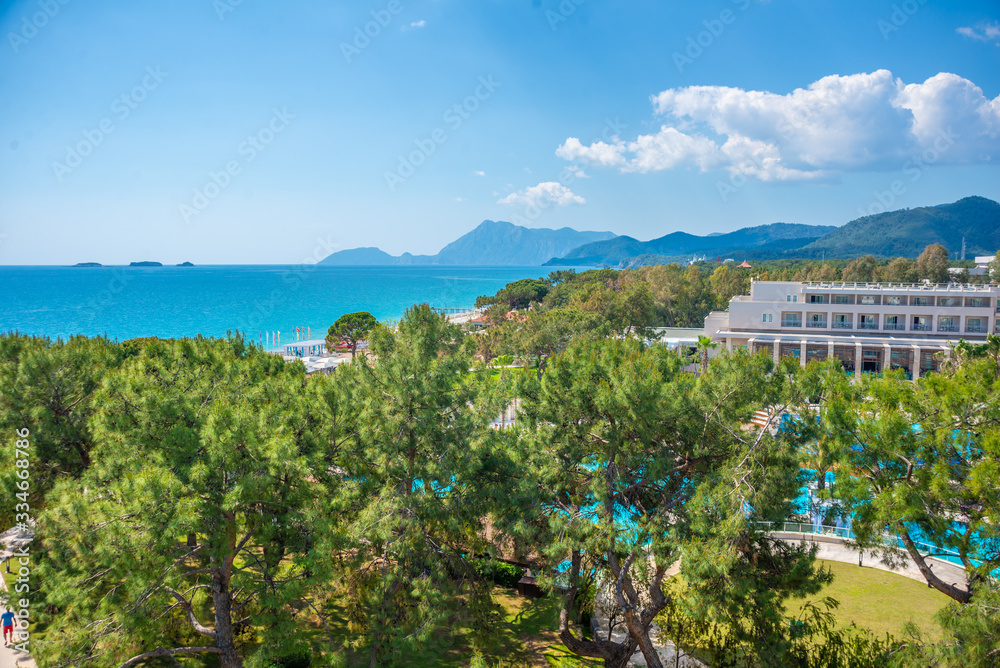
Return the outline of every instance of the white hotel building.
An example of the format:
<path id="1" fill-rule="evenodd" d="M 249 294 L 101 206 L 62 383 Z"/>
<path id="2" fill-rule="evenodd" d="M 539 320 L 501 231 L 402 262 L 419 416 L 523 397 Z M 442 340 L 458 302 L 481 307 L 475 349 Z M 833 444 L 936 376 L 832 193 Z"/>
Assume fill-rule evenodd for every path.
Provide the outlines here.
<path id="1" fill-rule="evenodd" d="M 952 344 L 964 339 L 976 343 L 984 342 L 988 332 L 1000 332 L 1000 285 L 938 284 L 887 284 L 871 283 L 754 281 L 751 285 L 750 295 L 733 297 L 727 313 L 716 312 L 706 318 L 706 332 L 729 349 L 742 346 L 754 351 L 768 350 L 776 361 L 783 356 L 796 357 L 804 367 L 807 361 L 838 358 L 847 370 L 873 372 L 900 368 L 914 379 L 929 371 L 937 371 L 940 361 L 939 352 L 947 352 Z"/>

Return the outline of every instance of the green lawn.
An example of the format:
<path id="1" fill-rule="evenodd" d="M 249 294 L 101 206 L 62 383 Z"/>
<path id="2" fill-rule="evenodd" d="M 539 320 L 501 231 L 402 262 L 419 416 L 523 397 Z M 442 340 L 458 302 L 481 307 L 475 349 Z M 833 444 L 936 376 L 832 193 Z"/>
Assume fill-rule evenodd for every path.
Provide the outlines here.
<path id="1" fill-rule="evenodd" d="M 940 639 L 942 631 L 933 616 L 950 601 L 948 597 L 920 582 L 885 571 L 844 563 L 821 560 L 817 563 L 830 569 L 835 577 L 833 583 L 817 595 L 810 597 L 801 602 L 795 599 L 789 609 L 797 612 L 804 603 L 828 596 L 839 601 L 840 607 L 833 611 L 838 621 L 846 626 L 852 622 L 881 636 L 888 632 L 899 637 L 904 624 L 911 621 L 927 636 L 934 639 Z"/>

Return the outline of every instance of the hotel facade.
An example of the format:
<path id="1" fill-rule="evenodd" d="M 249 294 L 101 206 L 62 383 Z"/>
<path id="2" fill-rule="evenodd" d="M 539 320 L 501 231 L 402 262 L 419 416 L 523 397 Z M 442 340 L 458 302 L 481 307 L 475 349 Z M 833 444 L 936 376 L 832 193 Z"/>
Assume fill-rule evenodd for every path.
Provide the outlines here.
<path id="1" fill-rule="evenodd" d="M 754 352 L 766 350 L 777 360 L 782 357 L 795 357 L 803 365 L 812 360 L 839 359 L 847 371 L 876 372 L 899 368 L 914 380 L 926 373 L 939 370 L 942 354 L 961 339 L 981 344 L 991 332 L 1000 333 L 1000 286 L 963 284 L 916 284 L 753 281 L 749 295 L 737 296 L 730 301 L 728 312 L 716 312 L 706 318 L 706 333 L 729 349 L 744 347 Z"/>

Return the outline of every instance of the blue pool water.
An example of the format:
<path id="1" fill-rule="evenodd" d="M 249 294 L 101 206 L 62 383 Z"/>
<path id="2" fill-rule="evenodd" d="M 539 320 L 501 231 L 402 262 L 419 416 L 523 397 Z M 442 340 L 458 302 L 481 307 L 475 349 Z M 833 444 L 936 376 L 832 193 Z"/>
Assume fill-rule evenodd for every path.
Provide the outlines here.
<path id="1" fill-rule="evenodd" d="M 548 276 L 547 267 L 442 267 L 438 266 L 394 267 L 331 267 L 311 265 L 267 266 L 109 267 L 96 268 L 0 266 L 0 332 L 16 330 L 29 334 L 65 338 L 71 334 L 101 335 L 120 340 L 138 337 L 224 336 L 227 331 L 244 331 L 256 342 L 262 331 L 281 331 L 281 342 L 292 342 L 295 327 L 311 327 L 313 338 L 322 338 L 335 319 L 344 313 L 367 310 L 381 320 L 398 319 L 410 305 L 425 302 L 440 308 L 471 308 L 479 295 L 492 294 L 511 281 Z"/>

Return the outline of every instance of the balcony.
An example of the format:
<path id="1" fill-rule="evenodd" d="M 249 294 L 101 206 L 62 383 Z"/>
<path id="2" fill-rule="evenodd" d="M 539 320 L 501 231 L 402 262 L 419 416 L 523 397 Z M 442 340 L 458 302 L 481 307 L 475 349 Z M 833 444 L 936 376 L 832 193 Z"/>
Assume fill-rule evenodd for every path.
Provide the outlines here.
<path id="1" fill-rule="evenodd" d="M 911 327 L 911 331 L 932 331 L 932 325 L 927 323 L 914 323 Z"/>
<path id="2" fill-rule="evenodd" d="M 883 329 L 887 331 L 905 331 L 905 323 L 898 323 L 889 322 L 884 325 Z"/>
<path id="3" fill-rule="evenodd" d="M 966 325 L 966 333 L 985 333 L 987 328 L 982 325 Z"/>
<path id="4" fill-rule="evenodd" d="M 807 326 L 807 327 L 814 328 L 827 328 L 826 320 L 809 320 Z"/>
<path id="5" fill-rule="evenodd" d="M 835 329 L 853 329 L 852 323 L 848 321 L 834 321 L 832 327 Z"/>
<path id="6" fill-rule="evenodd" d="M 802 327 L 802 320 L 781 320 L 781 327 Z"/>
<path id="7" fill-rule="evenodd" d="M 874 322 L 863 322 L 858 323 L 858 329 L 865 330 L 878 330 L 878 325 Z"/>
<path id="8" fill-rule="evenodd" d="M 939 324 L 937 331 L 940 332 L 958 332 L 960 328 L 956 325 L 943 324 Z"/>
<path id="9" fill-rule="evenodd" d="M 962 307 L 962 304 L 960 300 L 940 299 L 938 305 L 940 307 L 950 308 L 957 307 Z"/>

